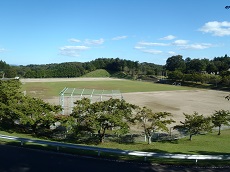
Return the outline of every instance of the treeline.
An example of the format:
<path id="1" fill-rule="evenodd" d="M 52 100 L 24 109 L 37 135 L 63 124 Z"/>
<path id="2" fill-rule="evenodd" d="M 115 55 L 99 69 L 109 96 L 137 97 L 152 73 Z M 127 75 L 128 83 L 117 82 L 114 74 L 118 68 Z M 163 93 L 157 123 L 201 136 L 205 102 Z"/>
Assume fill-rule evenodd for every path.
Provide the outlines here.
<path id="1" fill-rule="evenodd" d="M 134 61 L 116 58 L 99 58 L 89 62 L 74 62 L 56 63 L 40 65 L 32 64 L 24 66 L 22 65 L 18 66 L 14 66 L 7 64 L 3 61 L 0 61 L 0 77 L 4 78 L 12 78 L 16 77 L 25 78 L 55 78 L 80 77 L 95 70 L 100 69 L 104 69 L 109 72 L 110 76 L 118 77 L 122 78 L 139 79 L 157 81 L 157 76 L 162 76 L 172 81 L 172 82 L 176 81 L 185 82 L 206 83 L 211 84 L 214 86 L 220 85 L 225 86 L 230 86 L 230 57 L 226 54 L 225 56 L 215 57 L 211 60 L 207 59 L 192 59 L 188 57 L 184 59 L 181 55 L 172 56 L 167 59 L 165 65 L 159 65 L 152 63 L 142 62 Z"/>
<path id="2" fill-rule="evenodd" d="M 57 63 L 41 65 L 32 64 L 24 66 L 20 65 L 21 66 L 10 66 L 4 62 L 0 60 L 0 71 L 8 78 L 12 78 L 16 76 L 23 78 L 50 78 L 71 77 L 79 77 L 90 72 L 94 71 L 98 69 L 103 69 L 107 70 L 111 74 L 119 73 L 120 72 L 133 77 L 140 75 L 156 75 L 163 70 L 163 65 L 158 65 L 151 63 L 140 63 L 137 61 L 126 60 L 117 58 L 99 58 L 89 62 L 79 63 L 81 62 L 69 62 L 61 63 L 57 64 Z"/>
<path id="3" fill-rule="evenodd" d="M 189 81 L 195 82 L 208 83 L 212 84 L 216 86 L 220 83 L 223 85 L 230 86 L 230 57 L 227 55 L 220 57 L 215 57 L 215 58 L 211 60 L 207 59 L 192 59 L 188 57 L 189 58 L 183 59 L 184 58 L 180 55 L 176 55 L 178 56 L 173 56 L 167 59 L 166 64 L 164 67 L 166 72 L 167 78 L 176 81 L 188 82 Z"/>

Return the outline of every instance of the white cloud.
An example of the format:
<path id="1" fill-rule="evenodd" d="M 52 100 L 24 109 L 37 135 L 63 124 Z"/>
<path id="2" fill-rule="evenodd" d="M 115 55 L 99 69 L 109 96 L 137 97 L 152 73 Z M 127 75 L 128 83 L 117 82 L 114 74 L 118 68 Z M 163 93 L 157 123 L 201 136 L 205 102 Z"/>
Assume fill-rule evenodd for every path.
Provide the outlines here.
<path id="1" fill-rule="evenodd" d="M 82 42 L 80 40 L 73 38 L 71 38 L 67 41 L 77 43 Z"/>
<path id="2" fill-rule="evenodd" d="M 169 51 L 168 54 L 173 55 L 177 54 L 173 51 Z"/>
<path id="3" fill-rule="evenodd" d="M 167 35 L 169 36 L 166 36 L 162 38 L 159 39 L 161 40 L 172 40 L 176 38 L 176 37 L 172 35 Z"/>
<path id="4" fill-rule="evenodd" d="M 150 49 L 146 49 L 144 50 L 140 50 L 145 53 L 156 54 L 161 54 L 163 52 L 159 50 Z"/>
<path id="5" fill-rule="evenodd" d="M 0 48 L 0 53 L 8 51 L 6 49 L 2 48 Z"/>
<path id="6" fill-rule="evenodd" d="M 187 44 L 189 42 L 186 40 L 177 40 L 175 41 L 171 44 L 178 46 L 183 46 Z"/>
<path id="7" fill-rule="evenodd" d="M 204 43 L 197 43 L 195 44 L 190 44 L 182 46 L 181 49 L 197 49 L 199 50 L 206 49 L 214 46 L 212 44 Z"/>
<path id="8" fill-rule="evenodd" d="M 139 45 L 152 46 L 167 46 L 170 44 L 161 43 L 147 42 L 138 42 Z"/>
<path id="9" fill-rule="evenodd" d="M 64 46 L 59 48 L 61 56 L 62 55 L 67 56 L 77 57 L 81 54 L 78 54 L 82 51 L 89 49 L 89 47 L 85 46 Z"/>
<path id="10" fill-rule="evenodd" d="M 205 23 L 205 25 L 200 28 L 199 31 L 206 33 L 210 33 L 215 36 L 229 36 L 230 34 L 230 22 L 225 21 L 223 22 L 214 21 L 210 22 Z"/>
<path id="11" fill-rule="evenodd" d="M 129 36 L 119 36 L 112 38 L 112 40 L 118 40 L 125 39 Z"/>
<path id="12" fill-rule="evenodd" d="M 139 49 L 145 49 L 147 47 L 138 46 L 136 46 L 133 48 L 141 50 Z"/>
<path id="13" fill-rule="evenodd" d="M 104 43 L 104 39 L 102 38 L 101 38 L 97 40 L 93 40 L 87 39 L 83 42 L 88 45 L 100 45 Z"/>

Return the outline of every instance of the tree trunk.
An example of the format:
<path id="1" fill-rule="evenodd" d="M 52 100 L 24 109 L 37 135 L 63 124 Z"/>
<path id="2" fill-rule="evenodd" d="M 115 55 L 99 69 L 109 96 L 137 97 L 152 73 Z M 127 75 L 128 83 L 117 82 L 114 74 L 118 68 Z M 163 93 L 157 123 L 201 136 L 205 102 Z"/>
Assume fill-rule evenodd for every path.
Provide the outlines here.
<path id="1" fill-rule="evenodd" d="M 219 126 L 218 133 L 219 136 L 221 133 L 221 126 Z"/>
<path id="2" fill-rule="evenodd" d="M 190 136 L 189 140 L 192 141 L 192 134 L 190 134 Z"/>
<path id="3" fill-rule="evenodd" d="M 106 128 L 103 128 L 103 132 L 101 134 L 101 130 L 98 131 L 99 139 L 100 143 L 103 143 L 104 141 L 105 136 L 105 132 Z"/>
<path id="4" fill-rule="evenodd" d="M 151 139 L 152 137 L 148 135 L 148 144 L 151 144 Z"/>

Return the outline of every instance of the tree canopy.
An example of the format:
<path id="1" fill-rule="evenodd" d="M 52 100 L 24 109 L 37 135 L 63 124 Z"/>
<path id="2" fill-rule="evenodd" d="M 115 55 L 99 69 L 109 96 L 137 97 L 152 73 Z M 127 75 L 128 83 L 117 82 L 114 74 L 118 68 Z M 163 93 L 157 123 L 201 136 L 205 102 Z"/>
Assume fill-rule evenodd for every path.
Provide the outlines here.
<path id="1" fill-rule="evenodd" d="M 123 133 L 121 134 L 126 133 L 129 131 L 129 127 L 128 122 L 132 120 L 131 119 L 133 111 L 136 107 L 136 106 L 128 103 L 123 100 L 117 99 L 110 99 L 106 101 L 97 102 L 91 103 L 89 99 L 87 98 L 83 98 L 82 100 L 78 100 L 75 102 L 75 106 L 71 114 L 72 118 L 73 116 L 76 120 L 75 128 L 76 127 L 85 131 L 93 132 L 97 131 L 100 143 L 101 142 L 103 142 L 106 131 L 110 129 L 114 130 L 116 134 Z"/>
<path id="2" fill-rule="evenodd" d="M 218 127 L 218 135 L 222 134 L 221 133 L 221 128 L 223 125 L 228 126 L 230 125 L 230 112 L 225 110 L 218 110 L 220 111 L 215 111 L 215 112 L 211 117 L 212 122 L 214 126 L 214 127 Z"/>
<path id="3" fill-rule="evenodd" d="M 175 127 L 173 128 L 178 130 L 189 134 L 189 139 L 192 140 L 192 136 L 199 134 L 203 132 L 206 132 L 211 131 L 210 119 L 209 117 L 205 117 L 202 115 L 200 115 L 196 112 L 193 113 L 195 114 L 185 114 L 184 112 L 185 120 L 179 122 L 182 124 L 174 126 Z"/>
<path id="4" fill-rule="evenodd" d="M 20 126 L 23 130 L 28 132 L 32 131 L 33 133 L 37 134 L 39 128 L 44 131 L 44 129 L 49 129 L 54 122 L 55 114 L 61 111 L 61 106 L 57 105 L 53 105 L 49 104 L 38 98 L 29 97 L 24 95 L 20 90 L 21 82 L 17 80 L 10 80 L 4 81 L 0 80 L 0 127 L 3 129 L 14 129 Z"/>
<path id="5" fill-rule="evenodd" d="M 169 130 L 167 126 L 168 125 L 176 121 L 172 120 L 174 119 L 168 118 L 172 116 L 171 113 L 165 112 L 163 112 L 153 113 L 152 110 L 147 108 L 148 107 L 142 107 L 144 108 L 139 108 L 139 112 L 138 110 L 136 117 L 135 115 L 135 120 L 139 121 L 142 125 L 143 129 L 144 127 L 144 132 L 148 139 L 148 144 L 151 144 L 152 137 L 154 132 L 164 131 L 168 132 Z"/>

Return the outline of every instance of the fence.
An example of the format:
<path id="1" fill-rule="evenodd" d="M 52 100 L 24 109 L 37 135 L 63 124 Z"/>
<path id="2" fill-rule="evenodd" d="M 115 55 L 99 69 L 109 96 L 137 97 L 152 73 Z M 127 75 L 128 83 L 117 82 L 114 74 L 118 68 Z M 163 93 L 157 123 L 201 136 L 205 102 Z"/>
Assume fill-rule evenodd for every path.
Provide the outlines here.
<path id="1" fill-rule="evenodd" d="M 166 158 L 183 159 L 191 160 L 195 160 L 196 162 L 199 160 L 230 160 L 230 155 L 192 155 L 178 154 L 174 154 L 164 153 L 166 154 L 160 153 L 149 152 L 133 151 L 116 149 L 102 148 L 94 146 L 87 146 L 72 144 L 66 143 L 54 142 L 42 140 L 36 140 L 24 138 L 14 137 L 15 136 L 0 135 L 0 138 L 3 139 L 18 141 L 20 142 L 23 147 L 24 143 L 33 143 L 45 145 L 53 146 L 57 148 L 58 151 L 60 147 L 77 149 L 86 150 L 96 151 L 98 152 L 98 156 L 100 156 L 101 152 L 105 152 L 110 153 L 123 155 L 138 156 L 144 157 L 144 159 L 145 161 L 147 157 Z"/>
<path id="2" fill-rule="evenodd" d="M 89 89 L 85 89 L 69 88 L 65 87 L 59 94 L 59 103 L 62 107 L 63 109 L 62 114 L 69 114 L 71 113 L 74 106 L 74 102 L 77 100 L 81 100 L 83 97 L 88 98 L 89 98 L 91 102 L 104 101 L 105 101 L 111 98 L 118 99 L 123 99 L 122 95 L 120 91 L 121 90 L 103 90 Z"/>

